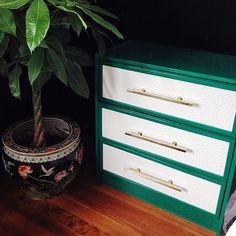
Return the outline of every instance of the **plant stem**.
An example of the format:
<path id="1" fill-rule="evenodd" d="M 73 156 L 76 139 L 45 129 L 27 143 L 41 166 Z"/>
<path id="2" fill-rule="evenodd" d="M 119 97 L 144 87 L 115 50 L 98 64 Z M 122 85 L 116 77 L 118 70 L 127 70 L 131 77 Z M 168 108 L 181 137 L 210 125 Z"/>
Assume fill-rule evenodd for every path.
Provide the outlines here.
<path id="1" fill-rule="evenodd" d="M 43 124 L 42 108 L 41 99 L 41 90 L 37 91 L 33 89 L 32 90 L 32 99 L 34 111 L 34 139 L 33 143 L 34 147 L 41 148 L 39 147 L 45 146 L 45 130 Z"/>

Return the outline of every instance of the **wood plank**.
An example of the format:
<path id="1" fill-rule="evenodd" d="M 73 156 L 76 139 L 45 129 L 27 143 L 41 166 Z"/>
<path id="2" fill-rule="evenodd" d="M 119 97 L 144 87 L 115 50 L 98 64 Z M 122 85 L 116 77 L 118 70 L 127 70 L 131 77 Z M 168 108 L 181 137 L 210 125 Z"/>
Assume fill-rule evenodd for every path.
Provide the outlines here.
<path id="1" fill-rule="evenodd" d="M 168 224 L 173 224 L 178 227 L 183 227 L 187 231 L 195 235 L 201 235 L 214 236 L 215 232 L 209 230 L 193 223 L 177 216 L 173 214 L 161 209 L 154 206 L 143 201 L 140 205 L 140 200 L 136 198 L 121 192 L 109 186 L 105 185 L 93 185 L 93 188 L 95 188 L 99 191 L 101 191 L 106 194 L 114 198 L 124 202 L 132 207 L 138 208 L 142 211 L 166 222 L 168 222 Z"/>
<path id="2" fill-rule="evenodd" d="M 60 235 L 64 236 L 68 235 L 72 236 L 83 235 L 103 235 L 98 228 L 94 226 L 89 224 L 81 219 L 65 211 L 61 208 L 54 205 L 47 201 L 34 201 L 26 198 L 20 193 L 18 192 L 11 196 L 5 196 L 4 198 L 0 197 L 1 201 L 6 204 L 7 207 L 13 211 L 18 212 L 21 216 L 26 218 L 30 221 L 41 226 L 54 235 Z M 41 235 L 40 233 L 35 235 Z"/>
<path id="3" fill-rule="evenodd" d="M 23 194 L 15 184 L 7 179 L 0 179 L 0 187 L 1 191 L 0 198 L 0 235 L 13 236 L 23 236 L 27 235 L 34 236 L 48 235 L 65 236 L 78 236 L 82 235 L 91 236 L 106 236 L 110 235 L 115 236 L 139 236 L 143 235 L 148 236 L 174 236 L 211 236 L 215 233 L 165 211 L 157 208 L 140 200 L 105 185 L 94 185 L 94 179 L 87 178 L 80 178 L 73 183 L 63 195 L 47 201 L 35 201 L 25 198 Z M 30 227 L 25 232 L 22 225 Z"/>
<path id="4" fill-rule="evenodd" d="M 37 234 L 35 235 L 53 236 L 53 235 L 43 228 L 39 226 L 30 220 L 26 218 L 22 215 L 18 213 L 14 210 L 10 208 L 1 201 L 0 204 L 1 220 L 1 224 L 4 224 L 10 227 L 15 231 L 19 232 L 20 235 L 24 235 L 31 236 Z M 6 233 L 2 234 L 5 235 L 5 234 Z"/>
<path id="5" fill-rule="evenodd" d="M 154 216 L 141 210 L 137 207 L 138 206 L 134 207 L 128 204 L 122 199 L 120 200 L 104 193 L 105 192 L 99 191 L 95 188 L 88 187 L 75 192 L 66 194 L 77 202 L 81 202 L 86 205 L 106 216 L 131 227 L 134 228 L 142 234 L 150 235 L 158 235 L 162 232 L 165 232 L 165 235 L 168 236 L 176 235 L 187 236 L 193 235 L 192 233 L 187 231 L 181 227 L 177 227 L 177 226 L 169 222 L 167 223 L 161 219 Z M 139 204 L 143 204 L 140 201 Z"/>
<path id="6" fill-rule="evenodd" d="M 21 232 L 13 226 L 2 222 L 0 222 L 0 235 L 5 236 L 25 236 L 27 235 Z"/>
<path id="7" fill-rule="evenodd" d="M 65 210 L 81 218 L 91 224 L 93 224 L 104 232 L 115 236 L 128 235 L 136 236 L 140 236 L 141 234 L 134 229 L 111 218 L 82 203 L 79 201 L 77 201 L 64 195 L 51 200 L 50 201 L 50 202 L 59 207 L 61 207 Z"/>

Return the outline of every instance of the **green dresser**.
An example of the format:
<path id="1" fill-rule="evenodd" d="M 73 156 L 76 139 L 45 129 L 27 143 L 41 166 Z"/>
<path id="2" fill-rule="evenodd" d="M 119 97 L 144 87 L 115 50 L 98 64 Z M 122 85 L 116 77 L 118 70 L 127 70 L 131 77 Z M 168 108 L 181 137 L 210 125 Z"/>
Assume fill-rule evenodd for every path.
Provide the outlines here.
<path id="1" fill-rule="evenodd" d="M 113 48 L 106 55 L 97 58 L 96 109 L 96 124 L 97 166 L 99 181 L 118 189 L 216 232 L 220 235 L 226 205 L 235 179 L 236 155 L 235 149 L 236 131 L 236 57 L 200 51 L 133 42 L 127 42 Z"/>

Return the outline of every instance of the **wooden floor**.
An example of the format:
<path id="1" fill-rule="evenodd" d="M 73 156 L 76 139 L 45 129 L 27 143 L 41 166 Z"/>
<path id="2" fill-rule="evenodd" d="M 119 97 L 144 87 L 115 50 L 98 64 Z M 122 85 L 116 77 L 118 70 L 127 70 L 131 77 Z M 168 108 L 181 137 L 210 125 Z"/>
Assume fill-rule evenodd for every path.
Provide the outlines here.
<path id="1" fill-rule="evenodd" d="M 78 177 L 63 195 L 47 201 L 35 201 L 27 199 L 20 191 L 16 185 L 5 176 L 0 177 L 0 236 L 19 236 L 23 235 L 34 236 L 76 236 L 80 235 L 93 236 L 101 235 L 128 236 L 138 236 L 142 235 L 151 236 L 173 236 L 214 235 L 214 233 L 184 220 L 173 215 L 125 194 L 104 185 L 95 185 L 93 178 L 84 178 L 79 175 Z M 91 175 L 85 173 L 87 177 Z"/>

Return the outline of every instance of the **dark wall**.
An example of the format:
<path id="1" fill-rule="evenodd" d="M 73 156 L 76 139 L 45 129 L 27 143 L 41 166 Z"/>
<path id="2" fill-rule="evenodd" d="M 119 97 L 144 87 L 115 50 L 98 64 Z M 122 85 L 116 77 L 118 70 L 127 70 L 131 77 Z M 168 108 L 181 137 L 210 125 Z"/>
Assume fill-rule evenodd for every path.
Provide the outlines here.
<path id="1" fill-rule="evenodd" d="M 181 47 L 185 47 L 212 51 L 230 54 L 236 54 L 236 0 L 180 0 L 176 1 L 172 0 L 141 0 L 118 0 L 114 1 L 106 0 L 98 0 L 99 3 L 108 9 L 110 9 L 118 15 L 120 19 L 120 25 L 126 39 L 129 39 L 154 43 L 168 44 Z"/>

